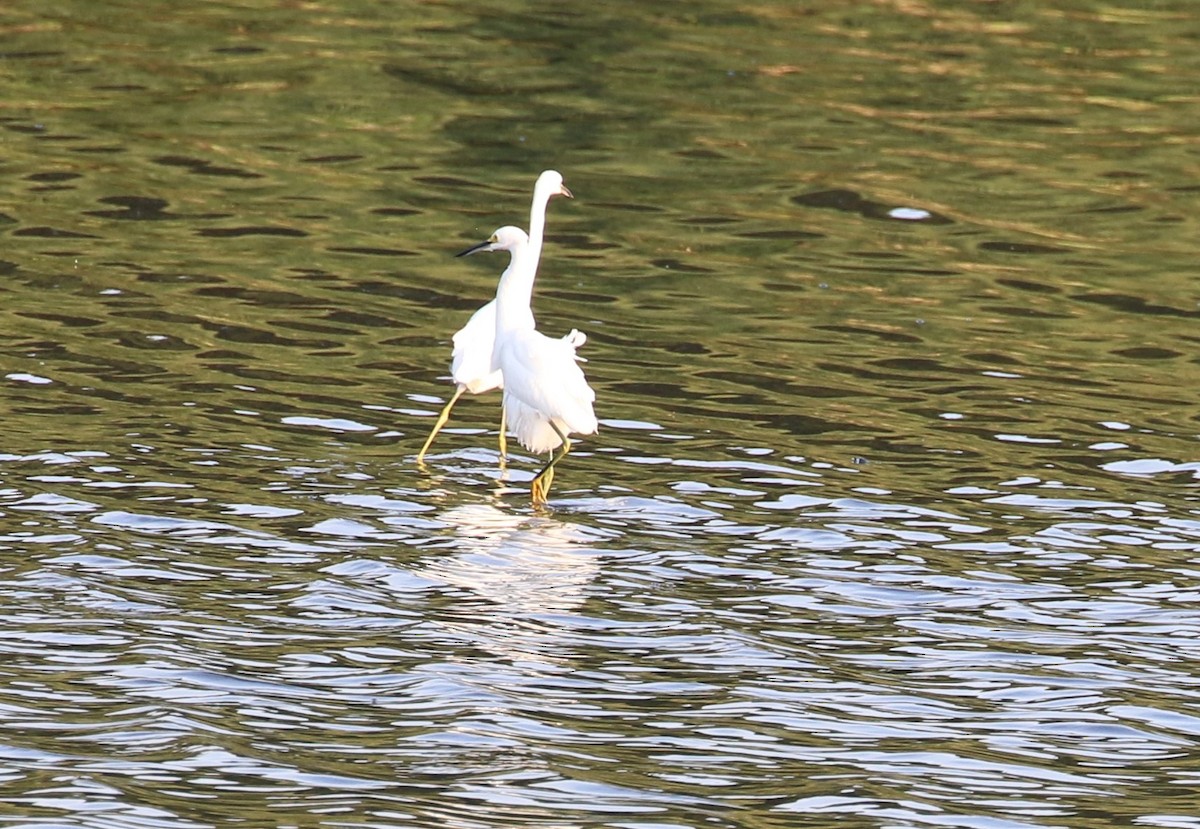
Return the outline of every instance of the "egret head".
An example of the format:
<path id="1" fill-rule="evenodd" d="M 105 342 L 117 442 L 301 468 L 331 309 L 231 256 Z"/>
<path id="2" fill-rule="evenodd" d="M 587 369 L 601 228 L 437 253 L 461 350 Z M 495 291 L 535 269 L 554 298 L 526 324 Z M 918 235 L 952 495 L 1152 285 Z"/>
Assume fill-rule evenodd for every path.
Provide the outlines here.
<path id="1" fill-rule="evenodd" d="M 546 170 L 541 173 L 535 185 L 535 193 L 546 193 L 548 198 L 554 195 L 562 195 L 568 198 L 573 198 L 573 195 L 563 182 L 563 178 L 560 173 L 554 170 Z"/>
<path id="2" fill-rule="evenodd" d="M 504 226 L 495 231 L 488 240 L 473 246 L 457 254 L 460 257 L 470 255 L 482 251 L 492 252 L 497 251 L 515 251 L 528 243 L 528 235 L 521 229 L 514 226 Z"/>

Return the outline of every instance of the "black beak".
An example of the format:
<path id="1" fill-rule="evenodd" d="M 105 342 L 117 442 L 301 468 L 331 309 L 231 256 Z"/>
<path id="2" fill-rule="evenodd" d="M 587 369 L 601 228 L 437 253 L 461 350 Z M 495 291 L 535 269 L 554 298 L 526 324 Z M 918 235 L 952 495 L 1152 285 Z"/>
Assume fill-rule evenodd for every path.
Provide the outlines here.
<path id="1" fill-rule="evenodd" d="M 464 257 L 478 252 L 482 250 L 491 250 L 492 241 L 490 239 L 483 242 L 479 243 L 460 252 L 454 255 L 457 257 Z"/>

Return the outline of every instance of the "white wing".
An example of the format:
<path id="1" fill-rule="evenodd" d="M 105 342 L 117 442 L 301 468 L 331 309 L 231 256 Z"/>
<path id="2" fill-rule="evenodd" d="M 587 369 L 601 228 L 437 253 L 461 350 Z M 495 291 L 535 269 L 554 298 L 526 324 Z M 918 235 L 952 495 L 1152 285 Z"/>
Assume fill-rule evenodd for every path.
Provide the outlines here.
<path id="1" fill-rule="evenodd" d="M 504 341 L 499 352 L 501 370 L 505 381 L 505 404 L 509 426 L 521 444 L 531 452 L 546 452 L 562 444 L 551 425 L 551 420 L 564 433 L 592 434 L 599 428 L 592 406 L 595 396 L 576 360 L 575 347 L 587 339 L 576 331 L 557 341 L 535 331 L 518 331 Z"/>
<path id="2" fill-rule="evenodd" d="M 495 301 L 493 300 L 476 311 L 464 327 L 453 335 L 454 344 L 451 365 L 452 377 L 456 383 L 465 386 L 470 393 L 477 394 L 502 386 L 502 374 L 491 369 L 493 346 L 495 334 Z"/>
<path id="3" fill-rule="evenodd" d="M 563 336 L 561 340 L 575 350 L 583 346 L 587 340 L 587 335 L 573 328 L 569 333 Z M 586 358 L 575 355 L 574 359 L 579 362 L 587 362 Z"/>

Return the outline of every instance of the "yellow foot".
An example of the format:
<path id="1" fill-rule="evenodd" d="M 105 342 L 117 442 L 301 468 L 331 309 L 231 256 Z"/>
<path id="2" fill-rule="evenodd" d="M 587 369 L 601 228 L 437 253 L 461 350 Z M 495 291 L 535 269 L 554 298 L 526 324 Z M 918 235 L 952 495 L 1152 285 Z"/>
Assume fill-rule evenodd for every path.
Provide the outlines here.
<path id="1" fill-rule="evenodd" d="M 531 483 L 531 497 L 534 505 L 544 505 L 547 501 L 547 497 L 553 481 L 554 476 L 555 464 L 570 451 L 571 445 L 568 439 L 552 420 L 548 422 L 559 436 L 562 442 L 562 448 L 557 456 L 552 451 L 550 460 L 536 475 Z"/>
<path id="2" fill-rule="evenodd" d="M 531 501 L 534 506 L 542 506 L 547 503 L 548 487 L 548 483 L 544 476 L 540 475 L 531 480 Z"/>

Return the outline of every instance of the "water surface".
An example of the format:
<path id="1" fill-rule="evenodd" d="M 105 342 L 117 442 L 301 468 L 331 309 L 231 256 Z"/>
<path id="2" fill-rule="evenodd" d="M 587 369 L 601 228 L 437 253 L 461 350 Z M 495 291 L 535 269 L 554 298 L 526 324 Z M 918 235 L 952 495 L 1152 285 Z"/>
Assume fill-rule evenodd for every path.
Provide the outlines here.
<path id="1" fill-rule="evenodd" d="M 0 451 L 0 651 L 0 825 L 18 827 L 796 827 L 1199 827 L 1197 418 L 1197 23 L 1190 4 L 965 2 L 565 7 L 540 3 L 404 4 L 10 4 L 5 10 L 0 340 L 6 437 Z M 524 217 L 535 176 L 558 168 L 578 198 L 554 201 L 534 307 L 547 333 L 582 328 L 602 427 L 560 466 L 548 511 L 527 504 L 534 457 L 497 463 L 498 397 L 463 400 L 422 470 L 414 458 L 446 396 L 450 335 L 493 291 L 502 260 L 451 254 Z"/>

